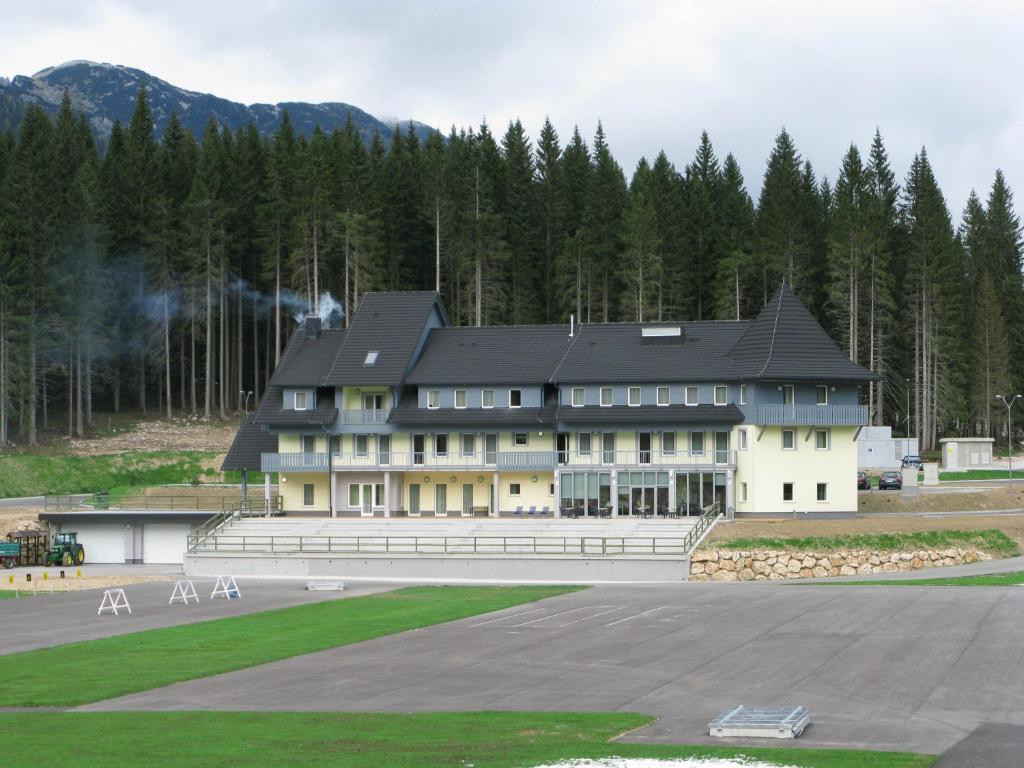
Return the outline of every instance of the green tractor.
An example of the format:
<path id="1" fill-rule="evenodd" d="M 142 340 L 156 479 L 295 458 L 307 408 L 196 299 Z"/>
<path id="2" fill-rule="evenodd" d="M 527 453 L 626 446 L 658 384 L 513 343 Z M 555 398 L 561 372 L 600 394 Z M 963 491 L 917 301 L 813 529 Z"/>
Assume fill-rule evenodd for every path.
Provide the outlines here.
<path id="1" fill-rule="evenodd" d="M 46 566 L 60 566 L 69 567 L 73 565 L 82 565 L 85 561 L 84 547 L 77 540 L 77 532 L 64 532 L 56 534 L 47 555 L 46 560 Z"/>

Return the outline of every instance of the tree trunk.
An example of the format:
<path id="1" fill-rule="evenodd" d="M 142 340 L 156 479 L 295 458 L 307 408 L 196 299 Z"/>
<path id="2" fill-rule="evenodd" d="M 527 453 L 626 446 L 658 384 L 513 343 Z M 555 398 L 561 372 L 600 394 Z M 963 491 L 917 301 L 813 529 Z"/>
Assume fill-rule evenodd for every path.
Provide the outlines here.
<path id="1" fill-rule="evenodd" d="M 35 316 L 35 305 L 33 300 L 29 317 L 29 357 L 28 361 L 29 373 L 29 384 L 27 396 L 28 424 L 28 445 L 33 446 L 38 445 L 36 417 L 37 387 L 37 374 L 36 370 L 37 362 L 36 337 L 34 320 Z"/>
<path id="2" fill-rule="evenodd" d="M 75 345 L 76 353 L 76 433 L 78 437 L 84 436 L 82 391 L 82 358 L 80 341 L 76 341 Z"/>
<path id="3" fill-rule="evenodd" d="M 274 341 L 274 364 L 275 368 L 280 362 L 281 342 L 281 248 L 280 219 L 278 219 L 276 229 L 275 274 L 275 307 L 274 320 L 275 324 Z"/>
<path id="4" fill-rule="evenodd" d="M 220 289 L 219 338 L 219 414 L 221 419 L 227 419 L 226 407 L 227 389 L 226 365 L 227 361 L 226 331 L 227 333 L 227 314 L 228 310 L 226 298 L 225 283 L 225 262 L 222 254 L 220 266 Z"/>
<path id="5" fill-rule="evenodd" d="M 171 380 L 171 355 L 170 338 L 169 315 L 169 302 L 168 291 L 165 289 L 163 298 L 164 332 L 165 366 L 166 392 L 165 397 L 167 418 L 171 420 L 173 406 Z"/>
<path id="6" fill-rule="evenodd" d="M 93 396 L 91 374 L 93 363 L 92 353 L 91 334 L 87 336 L 86 343 L 85 388 L 85 414 L 86 424 L 89 428 L 93 426 L 92 398 Z"/>
<path id="7" fill-rule="evenodd" d="M 213 335 L 212 288 L 212 260 L 211 245 L 208 234 L 206 245 L 206 324 L 205 369 L 204 418 L 210 420 L 212 412 L 213 384 L 213 349 L 214 339 Z"/>

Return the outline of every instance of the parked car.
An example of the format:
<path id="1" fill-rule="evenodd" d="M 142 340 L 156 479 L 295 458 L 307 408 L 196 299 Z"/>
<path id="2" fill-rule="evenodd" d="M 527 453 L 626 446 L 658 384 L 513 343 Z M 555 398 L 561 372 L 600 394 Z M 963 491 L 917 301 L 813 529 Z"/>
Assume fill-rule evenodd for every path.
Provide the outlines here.
<path id="1" fill-rule="evenodd" d="M 888 471 L 881 474 L 878 483 L 879 490 L 902 490 L 902 477 L 900 473 L 895 471 Z"/>
<path id="2" fill-rule="evenodd" d="M 919 470 L 921 470 L 923 466 L 923 461 L 919 455 L 907 455 L 902 458 L 901 467 L 905 468 L 909 467 L 913 467 Z"/>
<path id="3" fill-rule="evenodd" d="M 870 490 L 871 484 L 870 477 L 864 472 L 857 472 L 857 490 Z"/>

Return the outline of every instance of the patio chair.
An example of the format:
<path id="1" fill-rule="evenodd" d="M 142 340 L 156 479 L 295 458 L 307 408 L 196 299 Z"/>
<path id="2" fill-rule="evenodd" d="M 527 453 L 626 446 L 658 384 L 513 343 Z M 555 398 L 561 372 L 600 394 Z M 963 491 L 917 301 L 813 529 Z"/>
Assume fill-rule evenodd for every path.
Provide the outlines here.
<path id="1" fill-rule="evenodd" d="M 528 511 L 528 516 L 536 516 L 537 512 L 536 510 L 536 506 L 531 506 Z"/>
<path id="2" fill-rule="evenodd" d="M 515 508 L 514 512 L 514 516 L 522 516 L 523 514 L 523 506 L 520 505 Z"/>
<path id="3" fill-rule="evenodd" d="M 541 509 L 540 513 L 540 516 L 549 516 L 551 512 L 549 507 L 545 506 Z"/>

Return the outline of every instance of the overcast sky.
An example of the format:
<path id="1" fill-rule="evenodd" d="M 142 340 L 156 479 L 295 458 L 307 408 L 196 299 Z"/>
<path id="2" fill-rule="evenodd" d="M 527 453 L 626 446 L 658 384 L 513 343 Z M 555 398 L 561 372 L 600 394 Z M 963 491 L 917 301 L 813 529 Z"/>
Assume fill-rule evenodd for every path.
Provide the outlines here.
<path id="1" fill-rule="evenodd" d="M 641 156 L 653 157 L 663 148 L 680 169 L 692 156 L 700 130 L 708 129 L 720 158 L 731 150 L 741 163 L 751 194 L 757 195 L 772 139 L 784 125 L 819 174 L 834 180 L 841 156 L 852 141 L 865 150 L 877 125 L 883 132 L 898 178 L 902 179 L 913 154 L 925 144 L 956 221 L 971 187 L 984 196 L 999 166 L 1015 188 L 1024 189 L 1024 87 L 1021 82 L 1024 4 L 1005 2 L 725 2 L 622 2 L 363 0 L 357 3 L 250 0 L 148 2 L 37 0 L 30 3 L 5 3 L 0 26 L 0 75 L 28 74 L 70 59 L 87 59 L 135 66 L 180 86 L 244 102 L 345 101 L 379 116 L 410 117 L 444 129 L 487 121 L 499 135 L 511 118 L 520 117 L 533 137 L 547 114 L 565 141 L 576 123 L 589 140 L 600 117 L 615 156 L 629 174 Z"/>

